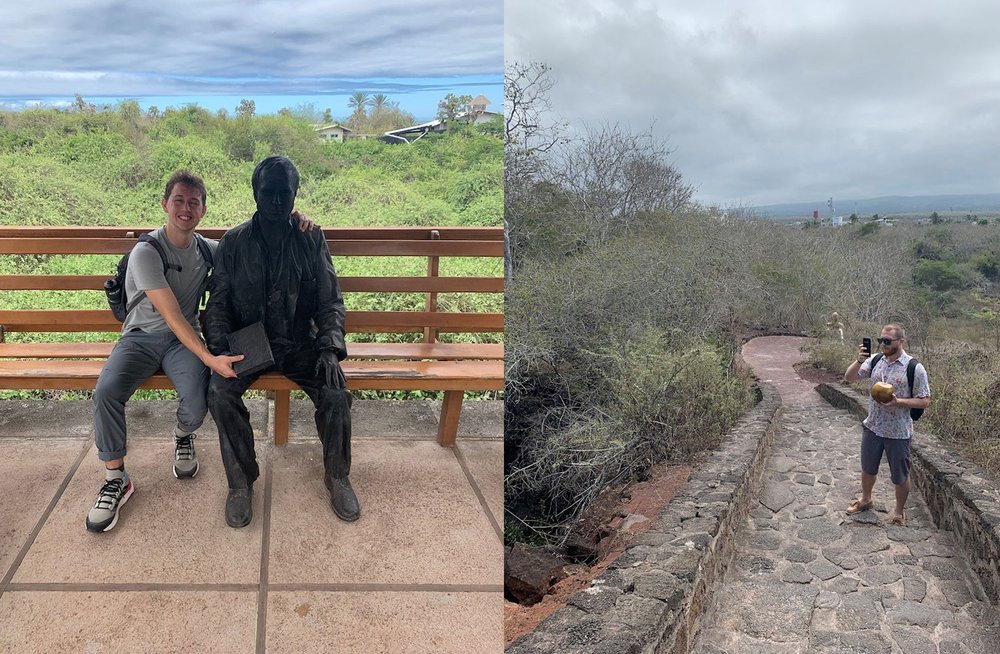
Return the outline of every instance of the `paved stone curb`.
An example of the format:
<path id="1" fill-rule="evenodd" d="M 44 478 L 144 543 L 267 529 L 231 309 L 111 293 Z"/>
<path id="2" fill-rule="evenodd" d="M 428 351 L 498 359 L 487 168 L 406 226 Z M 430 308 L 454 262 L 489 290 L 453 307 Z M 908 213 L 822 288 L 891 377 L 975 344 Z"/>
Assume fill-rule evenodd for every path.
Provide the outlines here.
<path id="1" fill-rule="evenodd" d="M 722 575 L 731 560 L 739 528 L 747 521 L 752 501 L 758 496 L 769 450 L 780 425 L 782 408 L 780 396 L 772 385 L 759 381 L 760 401 L 734 426 L 721 446 L 661 512 L 657 526 L 643 534 L 618 559 L 586 589 L 570 597 L 567 606 L 552 614 L 532 632 L 513 642 L 506 651 L 512 654 L 553 652 L 574 653 L 637 654 L 641 652 L 687 652 L 696 635 L 710 588 Z"/>
<path id="2" fill-rule="evenodd" d="M 956 539 L 962 546 L 970 565 L 980 578 L 985 592 L 994 604 L 1000 603 L 1000 481 L 974 464 L 965 460 L 953 449 L 945 445 L 934 435 L 919 429 L 911 445 L 912 464 L 911 479 L 923 496 L 938 528 L 954 531 Z M 863 420 L 867 415 L 867 397 L 845 385 L 819 384 L 816 391 L 835 407 L 847 410 Z"/>

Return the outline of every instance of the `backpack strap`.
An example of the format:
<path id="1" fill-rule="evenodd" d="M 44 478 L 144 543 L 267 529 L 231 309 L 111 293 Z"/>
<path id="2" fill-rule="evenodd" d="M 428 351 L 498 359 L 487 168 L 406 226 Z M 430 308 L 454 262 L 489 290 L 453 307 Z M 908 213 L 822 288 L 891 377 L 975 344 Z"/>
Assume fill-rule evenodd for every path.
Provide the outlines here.
<path id="1" fill-rule="evenodd" d="M 156 238 L 146 232 L 138 237 L 138 242 L 148 244 L 154 248 L 158 254 L 164 267 L 164 277 L 168 270 L 172 269 L 180 272 L 183 267 L 168 262 L 165 250 Z M 126 307 L 126 315 L 131 312 L 146 295 L 145 291 L 139 291 L 136 296 L 129 301 Z"/>
<path id="2" fill-rule="evenodd" d="M 911 398 L 913 397 L 913 392 L 915 375 L 915 371 L 916 367 L 919 362 L 915 358 L 911 358 L 907 366 L 907 376 L 910 394 Z"/>
<path id="3" fill-rule="evenodd" d="M 876 353 L 872 359 L 871 370 L 870 372 L 874 372 L 875 367 L 878 363 L 884 356 L 882 353 Z"/>
<path id="4" fill-rule="evenodd" d="M 156 238 L 147 233 L 139 236 L 138 241 L 142 243 L 146 243 L 152 246 L 157 252 L 164 266 L 164 276 L 168 270 L 172 269 L 180 272 L 183 267 L 168 262 L 166 253 L 162 246 Z"/>
<path id="5" fill-rule="evenodd" d="M 214 264 L 212 251 L 206 240 L 199 234 L 195 233 L 194 236 L 197 246 L 201 254 L 203 259 L 207 264 L 209 269 L 214 269 Z"/>

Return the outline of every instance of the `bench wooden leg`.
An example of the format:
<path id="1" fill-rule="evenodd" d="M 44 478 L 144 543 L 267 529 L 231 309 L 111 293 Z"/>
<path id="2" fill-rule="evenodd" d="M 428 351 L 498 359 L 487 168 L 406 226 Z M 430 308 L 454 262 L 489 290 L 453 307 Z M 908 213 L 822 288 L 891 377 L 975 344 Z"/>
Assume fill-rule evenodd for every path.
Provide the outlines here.
<path id="1" fill-rule="evenodd" d="M 441 447 L 450 447 L 455 444 L 464 394 L 464 391 L 445 391 L 438 433 L 438 442 Z"/>
<path id="2" fill-rule="evenodd" d="M 289 428 L 290 406 L 290 391 L 286 390 L 276 390 L 275 394 L 274 441 L 276 446 L 283 446 L 288 442 Z"/>

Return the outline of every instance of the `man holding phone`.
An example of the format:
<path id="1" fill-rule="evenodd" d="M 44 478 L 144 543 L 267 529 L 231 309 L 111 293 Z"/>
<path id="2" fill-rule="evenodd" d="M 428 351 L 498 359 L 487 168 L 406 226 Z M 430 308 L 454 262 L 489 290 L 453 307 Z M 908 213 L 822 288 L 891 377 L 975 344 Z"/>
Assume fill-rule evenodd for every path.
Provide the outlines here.
<path id="1" fill-rule="evenodd" d="M 861 468 L 862 495 L 848 506 L 846 513 L 852 514 L 873 508 L 872 493 L 884 451 L 889 464 L 892 482 L 895 487 L 895 508 L 890 518 L 892 524 L 905 525 L 904 507 L 911 487 L 909 478 L 910 460 L 910 443 L 914 426 L 909 409 L 924 409 L 929 405 L 930 393 L 927 374 L 923 364 L 917 363 L 914 372 L 912 395 L 906 369 L 912 357 L 902 349 L 906 340 L 903 328 L 895 324 L 886 324 L 877 340 L 881 355 L 875 363 L 870 340 L 865 338 L 856 359 L 846 370 L 844 380 L 848 382 L 866 378 L 892 385 L 893 393 L 889 401 L 882 403 L 870 398 L 868 416 L 862 423 Z"/>

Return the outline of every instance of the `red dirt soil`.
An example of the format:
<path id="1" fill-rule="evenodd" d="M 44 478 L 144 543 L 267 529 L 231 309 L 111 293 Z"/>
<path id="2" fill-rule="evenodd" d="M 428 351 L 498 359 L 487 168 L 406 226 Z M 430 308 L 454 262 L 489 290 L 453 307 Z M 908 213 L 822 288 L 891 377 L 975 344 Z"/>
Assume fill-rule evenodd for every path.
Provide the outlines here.
<path id="1" fill-rule="evenodd" d="M 807 361 L 803 361 L 792 365 L 795 372 L 804 380 L 818 384 L 821 383 L 837 383 L 843 380 L 842 375 L 838 376 L 829 371 L 824 368 L 817 368 Z"/>
<path id="2" fill-rule="evenodd" d="M 619 501 L 603 503 L 607 507 L 600 519 L 615 534 L 607 553 L 591 566 L 579 565 L 565 566 L 568 576 L 556 583 L 542 601 L 532 606 L 522 606 L 505 600 L 504 615 L 505 645 L 530 632 L 547 616 L 566 605 L 568 598 L 575 593 L 588 587 L 593 579 L 602 572 L 624 552 L 635 536 L 648 530 L 657 522 L 660 512 L 685 485 L 693 469 L 689 466 L 660 464 L 652 468 L 648 479 L 622 490 L 619 494 Z M 634 517 L 622 528 L 628 516 Z"/>

